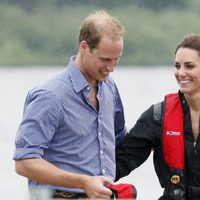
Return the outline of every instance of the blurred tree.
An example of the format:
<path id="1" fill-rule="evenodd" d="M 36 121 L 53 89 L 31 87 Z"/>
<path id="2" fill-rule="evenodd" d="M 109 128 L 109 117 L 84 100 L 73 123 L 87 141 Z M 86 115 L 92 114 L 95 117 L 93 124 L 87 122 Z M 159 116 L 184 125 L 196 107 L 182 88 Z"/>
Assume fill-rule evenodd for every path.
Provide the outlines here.
<path id="1" fill-rule="evenodd" d="M 0 4 L 7 4 L 18 6 L 24 9 L 25 10 L 31 10 L 35 8 L 35 7 L 38 3 L 40 4 L 42 0 L 26 1 L 28 0 L 0 0 Z"/>
<path id="2" fill-rule="evenodd" d="M 135 3 L 140 6 L 143 7 L 149 8 L 155 10 L 163 10 L 167 8 L 172 8 L 181 9 L 185 7 L 186 7 L 186 1 L 184 0 L 134 0 Z"/>
<path id="3" fill-rule="evenodd" d="M 175 8 L 182 8 L 186 6 L 186 0 L 122 0 L 109 0 L 111 1 L 105 0 L 55 0 L 36 0 L 32 1 L 24 0 L 0 0 L 0 3 L 12 4 L 17 5 L 21 7 L 26 10 L 31 10 L 35 9 L 35 7 L 41 6 L 49 4 L 55 5 L 57 7 L 70 6 L 68 5 L 75 6 L 86 6 L 84 5 L 90 6 L 90 5 L 94 6 L 96 5 L 105 8 L 110 8 L 121 7 L 133 4 L 143 7 L 148 8 L 155 10 L 162 10 L 170 7 L 170 8 L 174 7 Z"/>

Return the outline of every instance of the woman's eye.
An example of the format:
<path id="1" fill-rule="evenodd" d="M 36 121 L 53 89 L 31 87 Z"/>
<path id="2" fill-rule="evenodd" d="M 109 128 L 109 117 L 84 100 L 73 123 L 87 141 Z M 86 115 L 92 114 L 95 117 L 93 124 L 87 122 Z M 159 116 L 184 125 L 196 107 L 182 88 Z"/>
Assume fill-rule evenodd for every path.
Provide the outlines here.
<path id="1" fill-rule="evenodd" d="M 194 65 L 187 65 L 186 68 L 190 69 L 194 67 Z"/>
<path id="2" fill-rule="evenodd" d="M 176 69 L 179 69 L 180 67 L 180 65 L 176 64 L 174 65 Z"/>

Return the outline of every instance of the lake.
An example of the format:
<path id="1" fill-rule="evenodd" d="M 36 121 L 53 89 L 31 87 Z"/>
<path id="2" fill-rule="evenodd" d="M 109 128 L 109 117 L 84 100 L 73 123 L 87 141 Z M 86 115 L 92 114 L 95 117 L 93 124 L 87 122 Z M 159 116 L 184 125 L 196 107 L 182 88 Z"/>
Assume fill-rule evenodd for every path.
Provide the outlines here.
<path id="1" fill-rule="evenodd" d="M 25 96 L 30 89 L 36 85 L 46 80 L 63 69 L 65 67 L 28 67 L 8 68 L 2 67 L 0 70 L 0 89 L 1 93 L 0 104 L 0 132 L 0 154 L 1 160 L 0 168 L 1 186 L 0 199 L 5 200 L 3 199 L 9 200 L 13 199 L 18 200 L 28 200 L 28 193 L 27 182 L 25 178 L 17 175 L 14 168 L 14 162 L 12 159 L 14 148 L 14 141 L 17 128 L 21 120 Z M 165 66 L 157 67 L 118 67 L 112 75 L 117 84 L 123 101 L 127 127 L 131 128 L 143 111 L 147 109 L 150 105 L 161 101 L 166 93 L 176 92 L 178 89 L 173 73 L 174 68 Z M 145 163 L 137 169 L 132 172 L 129 176 L 123 178 L 118 182 L 125 182 L 134 184 L 137 189 L 138 196 L 137 200 L 156 200 L 163 193 L 155 173 L 151 155 Z"/>

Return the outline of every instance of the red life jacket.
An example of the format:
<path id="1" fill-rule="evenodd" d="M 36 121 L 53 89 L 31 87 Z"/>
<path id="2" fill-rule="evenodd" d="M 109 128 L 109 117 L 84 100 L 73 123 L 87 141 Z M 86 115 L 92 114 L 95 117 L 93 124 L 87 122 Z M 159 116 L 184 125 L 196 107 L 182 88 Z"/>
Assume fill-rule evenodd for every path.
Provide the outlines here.
<path id="1" fill-rule="evenodd" d="M 184 115 L 180 99 L 179 98 L 179 94 L 175 93 L 177 94 L 172 94 L 166 95 L 165 99 L 163 119 L 163 152 L 165 163 L 167 164 L 167 168 L 166 172 L 169 174 L 168 178 L 164 193 L 164 199 L 184 200 L 191 199 L 200 199 L 200 186 L 185 186 L 186 180 L 187 179 L 184 167 Z"/>
<path id="2" fill-rule="evenodd" d="M 174 94 L 170 94 L 165 96 L 164 107 L 163 113 L 161 118 L 161 103 L 154 106 L 154 118 L 157 122 L 157 120 L 162 121 L 162 135 L 163 157 L 165 164 L 164 171 L 166 179 L 165 182 L 164 199 L 182 200 L 186 200 L 185 176 L 184 163 L 184 116 L 182 107 L 181 102 L 179 98 L 179 93 Z"/>
<path id="3" fill-rule="evenodd" d="M 174 93 L 176 94 L 172 94 L 166 95 L 165 100 L 164 116 L 163 121 L 163 150 L 165 162 L 171 167 L 175 169 L 182 170 L 184 169 L 184 121 L 184 117 L 182 108 L 178 93 Z"/>

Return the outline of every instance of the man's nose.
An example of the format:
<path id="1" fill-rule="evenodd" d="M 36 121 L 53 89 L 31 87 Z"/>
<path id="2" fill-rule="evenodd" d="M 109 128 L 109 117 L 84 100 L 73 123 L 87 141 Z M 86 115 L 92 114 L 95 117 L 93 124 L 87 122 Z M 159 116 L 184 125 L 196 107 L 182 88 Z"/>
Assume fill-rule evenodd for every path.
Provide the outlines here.
<path id="1" fill-rule="evenodd" d="M 110 61 L 107 65 L 107 69 L 109 72 L 113 72 L 115 67 L 117 64 L 118 63 L 114 60 Z"/>

